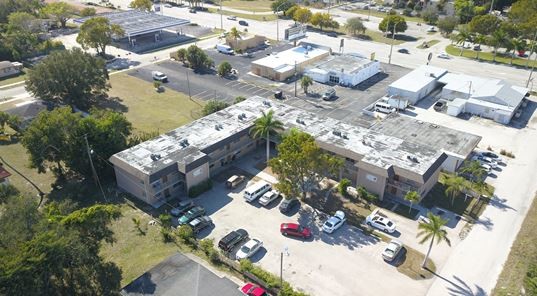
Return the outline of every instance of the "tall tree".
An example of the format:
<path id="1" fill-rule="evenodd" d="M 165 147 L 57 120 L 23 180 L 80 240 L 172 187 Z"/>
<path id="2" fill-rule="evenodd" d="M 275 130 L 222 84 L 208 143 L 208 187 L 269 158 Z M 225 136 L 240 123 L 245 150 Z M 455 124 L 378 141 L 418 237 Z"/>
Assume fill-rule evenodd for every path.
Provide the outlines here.
<path id="1" fill-rule="evenodd" d="M 283 130 L 283 123 L 280 121 L 274 118 L 274 113 L 272 109 L 268 113 L 262 112 L 262 116 L 255 121 L 251 132 L 254 138 L 265 137 L 266 143 L 266 162 L 268 166 L 270 157 L 270 136 L 276 136 L 279 131 Z"/>
<path id="2" fill-rule="evenodd" d="M 293 19 L 298 22 L 302 24 L 305 24 L 309 22 L 312 16 L 312 13 L 310 9 L 303 7 L 299 7 L 292 15 Z"/>
<path id="3" fill-rule="evenodd" d="M 94 103 L 97 96 L 103 95 L 109 86 L 107 82 L 108 77 L 104 61 L 89 54 L 84 52 L 80 48 L 75 48 L 71 50 L 53 52 L 39 63 L 28 73 L 28 77 L 26 81 L 26 89 L 34 95 L 42 100 L 58 104 L 64 104 L 82 109 L 88 109 Z"/>
<path id="4" fill-rule="evenodd" d="M 446 188 L 445 189 L 445 194 L 450 197 L 452 201 L 452 205 L 454 205 L 455 198 L 459 195 L 466 189 L 465 185 L 465 181 L 463 177 L 451 175 L 446 177 L 444 184 Z"/>
<path id="5" fill-rule="evenodd" d="M 284 12 L 284 17 L 286 11 L 293 6 L 297 5 L 291 1 L 287 0 L 277 0 L 273 2 L 272 1 L 271 7 L 272 11 L 276 14 L 277 14 L 280 12 Z"/>
<path id="6" fill-rule="evenodd" d="M 455 0 L 454 2 L 455 12 L 458 17 L 461 24 L 465 24 L 467 23 L 474 17 L 475 13 L 475 4 L 473 0 Z"/>
<path id="7" fill-rule="evenodd" d="M 460 51 L 459 56 L 462 56 L 464 49 L 464 47 L 465 43 L 471 41 L 473 36 L 472 35 L 469 31 L 462 29 L 463 30 L 459 30 L 459 32 L 456 36 L 456 43 L 459 44 L 460 44 Z"/>
<path id="8" fill-rule="evenodd" d="M 445 36 L 449 36 L 449 34 L 451 34 L 458 24 L 458 21 L 456 17 L 452 17 L 448 16 L 438 20 L 437 25 L 438 28 L 441 33 Z"/>
<path id="9" fill-rule="evenodd" d="M 419 193 L 415 191 L 410 191 L 405 194 L 404 199 L 410 202 L 409 214 L 410 213 L 411 213 L 414 202 L 415 203 L 420 201 L 421 197 Z"/>
<path id="10" fill-rule="evenodd" d="M 314 138 L 310 135 L 295 129 L 291 129 L 288 133 L 284 135 L 281 143 L 277 146 L 278 156 L 274 158 L 269 162 L 273 172 L 278 176 L 279 183 L 276 186 L 282 193 L 289 197 L 294 197 L 301 196 L 304 198 L 317 186 L 321 179 L 328 176 L 333 177 L 338 173 L 343 164 L 342 159 L 323 152 L 317 145 Z"/>
<path id="11" fill-rule="evenodd" d="M 438 10 L 435 6 L 431 5 L 429 5 L 421 12 L 421 16 L 426 23 L 431 24 L 435 24 L 438 20 Z"/>
<path id="12" fill-rule="evenodd" d="M 106 46 L 111 45 L 113 37 L 121 37 L 125 34 L 123 30 L 118 24 L 111 24 L 107 18 L 103 17 L 95 17 L 87 20 L 81 25 L 79 34 L 76 39 L 79 44 L 85 49 L 92 48 L 96 49 L 97 53 L 98 54 L 104 57 L 106 54 Z"/>
<path id="13" fill-rule="evenodd" d="M 480 162 L 476 160 L 472 161 L 465 161 L 459 170 L 459 172 L 471 175 L 475 180 L 482 180 L 486 173 L 485 169 L 481 166 Z"/>
<path id="14" fill-rule="evenodd" d="M 7 28 L 8 32 L 21 32 L 19 31 L 30 33 L 36 33 L 40 31 L 40 25 L 35 16 L 29 13 L 25 12 L 13 12 L 8 17 L 8 21 Z"/>
<path id="15" fill-rule="evenodd" d="M 485 44 L 487 41 L 487 37 L 484 35 L 480 34 L 476 34 L 473 39 L 473 42 L 477 44 L 478 44 L 479 48 L 481 48 L 481 45 Z M 481 51 L 482 50 L 476 50 L 476 60 L 480 61 L 479 60 L 479 55 Z"/>
<path id="16" fill-rule="evenodd" d="M 306 94 L 308 93 L 308 89 L 313 83 L 313 82 L 312 78 L 306 75 L 305 75 L 301 78 L 300 83 L 302 88 Z"/>
<path id="17" fill-rule="evenodd" d="M 468 29 L 470 32 L 477 33 L 485 35 L 489 35 L 497 29 L 498 29 L 500 25 L 500 20 L 496 16 L 489 14 L 484 15 L 479 15 L 474 17 L 468 24 Z"/>
<path id="18" fill-rule="evenodd" d="M 316 12 L 318 13 L 314 13 L 311 17 L 310 22 L 313 26 L 319 26 L 322 32 L 323 28 L 324 27 L 333 28 L 337 28 L 339 27 L 339 23 L 333 19 L 331 15 L 327 13 Z"/>
<path id="19" fill-rule="evenodd" d="M 518 0 L 513 4 L 509 13 L 509 17 L 512 22 L 520 26 L 521 30 L 525 32 L 528 38 L 532 38 L 534 33 L 537 26 L 537 0 Z"/>
<path id="20" fill-rule="evenodd" d="M 365 34 L 366 28 L 362 21 L 363 20 L 359 17 L 348 18 L 345 27 L 345 28 L 348 33 L 356 37 L 357 33 Z"/>
<path id="21" fill-rule="evenodd" d="M 192 45 L 188 47 L 186 54 L 186 59 L 189 63 L 189 67 L 195 71 L 199 71 L 209 69 L 214 66 L 214 61 L 200 48 L 195 45 Z"/>
<path id="22" fill-rule="evenodd" d="M 499 29 L 495 31 L 494 31 L 490 37 L 488 39 L 488 45 L 492 46 L 493 48 L 493 62 L 496 62 L 496 58 L 498 49 L 505 46 L 505 45 L 508 41 L 508 36 L 503 30 Z"/>
<path id="23" fill-rule="evenodd" d="M 152 4 L 151 0 L 134 0 L 129 4 L 129 8 L 138 9 L 138 10 L 147 11 L 151 11 L 152 7 L 153 4 Z"/>
<path id="24" fill-rule="evenodd" d="M 43 8 L 43 13 L 44 13 L 52 17 L 60 24 L 63 29 L 64 27 L 65 29 L 67 20 L 75 13 L 75 8 L 69 4 L 65 2 L 52 2 L 48 4 Z"/>
<path id="25" fill-rule="evenodd" d="M 241 34 L 239 30 L 235 27 L 232 27 L 229 34 L 234 39 L 235 43 L 235 48 L 238 48 L 238 40 L 241 36 Z"/>
<path id="26" fill-rule="evenodd" d="M 382 21 L 379 24 L 379 30 L 383 32 L 388 32 L 392 35 L 397 33 L 406 31 L 408 27 L 406 22 L 404 18 L 402 16 L 396 15 L 387 15 L 389 16 L 384 17 Z"/>
<path id="27" fill-rule="evenodd" d="M 422 244 L 429 240 L 430 242 L 428 250 L 426 255 L 422 264 L 422 268 L 425 268 L 432 248 L 435 238 L 438 245 L 441 242 L 446 242 L 451 247 L 450 241 L 447 236 L 447 232 L 443 226 L 448 222 L 440 217 L 441 216 L 433 215 L 430 211 L 428 214 L 429 223 L 419 223 L 418 228 L 420 230 L 417 235 L 417 237 L 423 237 L 418 243 Z"/>

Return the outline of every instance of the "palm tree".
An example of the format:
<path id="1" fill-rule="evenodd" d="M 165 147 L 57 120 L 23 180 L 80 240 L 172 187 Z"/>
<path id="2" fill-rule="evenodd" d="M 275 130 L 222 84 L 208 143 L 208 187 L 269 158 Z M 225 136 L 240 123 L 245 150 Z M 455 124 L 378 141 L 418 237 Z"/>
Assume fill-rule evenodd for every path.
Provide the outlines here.
<path id="1" fill-rule="evenodd" d="M 301 79 L 300 84 L 301 82 L 301 86 L 305 93 L 307 94 L 308 90 L 308 87 L 312 85 L 313 83 L 313 82 L 312 78 L 306 75 L 304 75 Z"/>
<path id="2" fill-rule="evenodd" d="M 240 38 L 240 33 L 237 29 L 236 27 L 232 27 L 230 31 L 230 36 L 234 38 L 235 42 L 235 50 L 237 50 L 238 46 L 238 38 Z"/>
<path id="3" fill-rule="evenodd" d="M 520 38 L 514 39 L 514 41 L 515 51 L 520 52 L 525 51 L 527 48 L 527 43 L 525 39 L 521 37 Z"/>
<path id="4" fill-rule="evenodd" d="M 505 41 L 504 46 L 506 50 L 505 53 L 508 54 L 509 54 L 510 58 L 510 66 L 511 64 L 512 66 L 515 53 L 516 45 L 516 39 L 514 38 L 507 38 Z"/>
<path id="5" fill-rule="evenodd" d="M 452 201 L 452 206 L 454 205 L 454 201 L 457 196 L 462 193 L 462 192 L 465 188 L 465 179 L 459 176 L 455 176 L 453 175 L 446 178 L 444 184 L 446 188 L 445 190 L 445 194 L 451 197 Z"/>
<path id="6" fill-rule="evenodd" d="M 482 180 L 482 179 L 485 174 L 485 170 L 481 165 L 479 161 L 475 160 L 471 161 L 465 161 L 459 171 L 462 173 L 470 174 L 478 180 Z"/>
<path id="7" fill-rule="evenodd" d="M 404 199 L 410 202 L 410 206 L 409 213 L 411 213 L 412 207 L 414 203 L 419 201 L 421 198 L 420 194 L 418 192 L 414 191 L 408 191 L 404 197 Z"/>
<path id="8" fill-rule="evenodd" d="M 497 53 L 498 48 L 505 46 L 507 39 L 508 41 L 508 37 L 507 35 L 503 30 L 499 29 L 499 30 L 494 31 L 487 41 L 489 41 L 489 45 L 493 47 L 493 62 L 497 62 L 495 60 Z"/>
<path id="9" fill-rule="evenodd" d="M 430 240 L 430 244 L 426 255 L 422 264 L 422 268 L 425 268 L 428 259 L 433 245 L 434 240 L 436 239 L 437 244 L 444 241 L 451 247 L 450 241 L 447 236 L 447 232 L 444 228 L 444 226 L 448 221 L 443 219 L 439 216 L 435 215 L 429 212 L 428 215 L 429 223 L 420 223 L 418 226 L 419 231 L 417 237 L 424 236 L 419 242 L 421 244 L 425 243 L 428 240 Z"/>
<path id="10" fill-rule="evenodd" d="M 472 35 L 469 31 L 463 30 L 461 30 L 456 36 L 456 44 L 460 44 L 461 46 L 461 48 L 459 56 L 462 56 L 464 48 L 464 45 L 466 41 L 470 41 L 472 39 Z"/>
<path id="11" fill-rule="evenodd" d="M 266 140 L 266 148 L 267 166 L 270 158 L 270 135 L 275 135 L 278 131 L 283 129 L 283 123 L 280 121 L 273 118 L 274 111 L 270 110 L 268 113 L 262 112 L 263 115 L 259 118 L 255 120 L 254 125 L 251 130 L 251 132 L 254 138 L 259 138 L 264 136 Z"/>
<path id="12" fill-rule="evenodd" d="M 485 44 L 487 39 L 486 40 L 486 36 L 481 34 L 477 34 L 474 38 L 474 43 L 477 43 L 479 46 L 480 49 L 481 45 Z M 479 62 L 479 58 L 480 50 L 477 50 L 476 53 L 476 58 Z"/>

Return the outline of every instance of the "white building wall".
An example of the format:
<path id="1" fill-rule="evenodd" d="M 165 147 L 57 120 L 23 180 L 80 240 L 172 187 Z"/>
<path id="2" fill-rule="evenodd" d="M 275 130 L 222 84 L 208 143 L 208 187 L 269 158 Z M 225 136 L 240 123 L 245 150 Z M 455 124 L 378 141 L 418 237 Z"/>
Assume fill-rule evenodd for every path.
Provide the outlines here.
<path id="1" fill-rule="evenodd" d="M 353 73 L 343 73 L 340 77 L 340 82 L 341 80 L 344 84 L 354 86 L 366 80 L 380 72 L 380 64 L 379 62 L 375 62 L 370 64 L 366 67 L 357 72 Z"/>
<path id="2" fill-rule="evenodd" d="M 460 166 L 464 161 L 465 159 L 462 157 L 458 155 L 447 153 L 449 152 L 443 151 L 446 153 L 447 157 L 446 159 L 441 166 L 441 169 L 448 172 L 454 173 Z"/>
<path id="3" fill-rule="evenodd" d="M 313 80 L 320 83 L 327 83 L 329 80 L 329 76 L 327 72 L 323 71 L 322 72 L 317 69 L 316 71 L 312 71 L 306 70 L 304 74 L 308 76 Z"/>
<path id="4" fill-rule="evenodd" d="M 410 104 L 415 104 L 419 99 L 420 92 L 414 92 L 390 86 L 388 88 L 388 95 L 391 96 L 399 96 L 403 97 L 408 100 Z"/>

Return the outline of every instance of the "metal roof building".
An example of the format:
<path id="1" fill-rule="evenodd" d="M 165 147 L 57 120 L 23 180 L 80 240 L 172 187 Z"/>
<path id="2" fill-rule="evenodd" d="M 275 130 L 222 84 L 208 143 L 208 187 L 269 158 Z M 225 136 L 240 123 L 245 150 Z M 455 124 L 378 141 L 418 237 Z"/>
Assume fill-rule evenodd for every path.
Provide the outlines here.
<path id="1" fill-rule="evenodd" d="M 132 37 L 160 31 L 164 29 L 185 25 L 190 23 L 189 20 L 172 17 L 154 13 L 152 12 L 146 12 L 138 10 L 129 10 L 127 11 L 121 11 L 105 13 L 94 16 L 86 17 L 75 20 L 75 22 L 81 24 L 85 22 L 85 21 L 94 17 L 104 17 L 108 19 L 110 23 L 119 25 L 125 32 L 125 37 L 131 38 Z"/>

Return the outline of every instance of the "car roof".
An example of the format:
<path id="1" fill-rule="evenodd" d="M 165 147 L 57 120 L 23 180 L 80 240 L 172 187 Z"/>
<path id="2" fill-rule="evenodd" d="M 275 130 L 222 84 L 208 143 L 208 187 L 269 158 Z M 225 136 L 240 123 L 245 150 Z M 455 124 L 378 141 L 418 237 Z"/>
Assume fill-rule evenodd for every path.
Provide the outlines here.
<path id="1" fill-rule="evenodd" d="M 283 227 L 286 229 L 295 229 L 295 230 L 299 228 L 299 224 L 293 223 L 283 223 Z"/>

